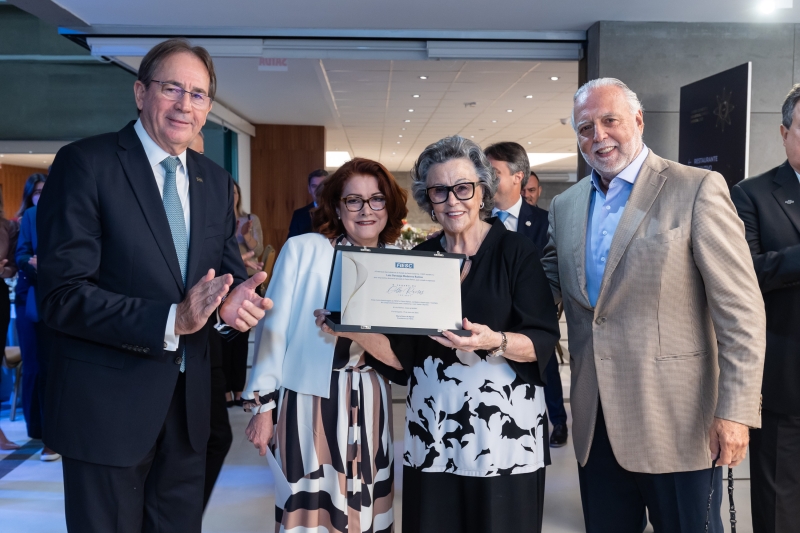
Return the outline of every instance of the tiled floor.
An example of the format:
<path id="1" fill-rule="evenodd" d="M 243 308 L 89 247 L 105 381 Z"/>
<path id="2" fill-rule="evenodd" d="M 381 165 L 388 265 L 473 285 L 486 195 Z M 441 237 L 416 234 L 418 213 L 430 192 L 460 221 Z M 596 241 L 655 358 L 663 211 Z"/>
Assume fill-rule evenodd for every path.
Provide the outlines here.
<path id="1" fill-rule="evenodd" d="M 273 520 L 273 492 L 270 474 L 265 461 L 245 438 L 243 430 L 250 415 L 231 408 L 230 412 L 234 435 L 234 442 L 212 497 L 204 521 L 204 533 L 265 533 L 274 531 Z M 0 533 L 61 533 L 67 531 L 64 525 L 61 462 L 42 463 L 37 452 L 0 479 Z M 552 450 L 552 464 L 547 471 L 544 526 L 544 533 L 575 533 L 584 531 L 577 475 L 577 467 L 570 440 L 569 446 Z M 736 469 L 736 499 L 739 523 L 737 529 L 739 533 L 750 533 L 749 480 L 749 469 L 746 464 Z M 397 474 L 395 505 L 397 530 L 399 533 L 402 499 L 402 482 L 399 461 L 402 447 L 403 405 L 398 403 L 395 413 L 396 462 Z M 13 423 L 8 420 L 9 414 L 6 403 L 0 415 L 0 426 L 9 437 L 20 443 L 26 442 L 24 422 L 19 418 Z M 568 367 L 563 367 L 562 380 L 568 381 Z M 723 504 L 723 520 L 727 515 L 727 496 Z M 0 452 L 0 460 L 7 456 L 7 452 Z M 4 471 L 2 460 L 0 464 L 0 477 Z M 396 391 L 395 397 L 402 395 L 402 391 Z"/>

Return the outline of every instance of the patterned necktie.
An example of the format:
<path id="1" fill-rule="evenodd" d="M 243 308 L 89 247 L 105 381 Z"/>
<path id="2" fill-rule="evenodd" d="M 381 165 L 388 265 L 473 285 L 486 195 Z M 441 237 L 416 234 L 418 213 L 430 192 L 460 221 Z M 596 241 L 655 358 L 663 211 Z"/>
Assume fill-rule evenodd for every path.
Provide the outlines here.
<path id="1" fill-rule="evenodd" d="M 506 211 L 497 211 L 497 216 L 503 224 L 504 224 L 510 215 L 510 213 Z"/>
<path id="2" fill-rule="evenodd" d="M 163 189 L 163 203 L 168 220 L 179 264 L 183 282 L 185 287 L 186 283 L 188 252 L 188 243 L 184 211 L 178 193 L 176 182 L 176 172 L 181 160 L 177 157 L 168 157 L 160 163 L 165 170 L 165 179 Z M 181 361 L 180 371 L 185 372 L 186 357 L 184 348 Z"/>

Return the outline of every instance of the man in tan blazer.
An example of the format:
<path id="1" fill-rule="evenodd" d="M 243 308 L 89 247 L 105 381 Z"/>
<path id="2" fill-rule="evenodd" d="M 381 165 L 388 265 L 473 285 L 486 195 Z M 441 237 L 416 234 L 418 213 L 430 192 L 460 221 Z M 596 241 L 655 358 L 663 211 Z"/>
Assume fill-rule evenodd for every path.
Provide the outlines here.
<path id="1" fill-rule="evenodd" d="M 717 465 L 738 465 L 746 455 L 749 427 L 760 426 L 760 393 L 765 347 L 765 313 L 742 225 L 731 202 L 725 180 L 718 173 L 684 166 L 658 157 L 642 143 L 643 113 L 638 97 L 620 80 L 607 78 L 590 81 L 574 97 L 573 122 L 581 152 L 594 172 L 553 200 L 550 210 L 549 240 L 543 262 L 556 298 L 563 300 L 569 334 L 574 445 L 578 462 L 584 518 L 588 532 L 641 533 L 646 525 L 646 508 L 656 532 L 704 531 L 712 458 L 720 455 Z M 721 532 L 721 471 L 714 472 L 715 491 L 709 531 Z"/>

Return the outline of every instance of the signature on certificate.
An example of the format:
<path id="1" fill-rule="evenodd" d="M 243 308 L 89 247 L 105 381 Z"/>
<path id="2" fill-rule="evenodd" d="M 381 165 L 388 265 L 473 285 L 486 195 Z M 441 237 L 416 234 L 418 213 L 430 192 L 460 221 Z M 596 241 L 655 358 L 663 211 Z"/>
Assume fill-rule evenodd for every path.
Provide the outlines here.
<path id="1" fill-rule="evenodd" d="M 418 296 L 424 294 L 424 290 L 418 289 L 415 285 L 405 284 L 392 284 L 387 291 L 387 294 L 391 294 L 405 296 Z"/>

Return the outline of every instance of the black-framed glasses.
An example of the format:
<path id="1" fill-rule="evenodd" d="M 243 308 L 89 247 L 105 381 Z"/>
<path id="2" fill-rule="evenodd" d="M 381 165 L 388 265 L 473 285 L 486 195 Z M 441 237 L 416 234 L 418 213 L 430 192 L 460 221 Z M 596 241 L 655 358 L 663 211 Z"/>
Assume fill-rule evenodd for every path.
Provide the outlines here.
<path id="1" fill-rule="evenodd" d="M 168 99 L 174 101 L 179 101 L 183 99 L 185 94 L 189 94 L 192 106 L 198 109 L 207 109 L 211 104 L 214 99 L 205 94 L 192 92 L 184 89 L 170 82 L 166 82 L 153 79 L 152 81 L 161 85 L 161 93 Z"/>
<path id="2" fill-rule="evenodd" d="M 365 203 L 368 203 L 370 207 L 373 211 L 380 211 L 386 208 L 386 198 L 381 195 L 376 195 L 366 199 L 356 195 L 349 195 L 340 199 L 344 202 L 344 203 L 347 210 L 353 212 L 358 212 L 362 210 Z"/>
<path id="3" fill-rule="evenodd" d="M 455 198 L 462 201 L 472 199 L 475 193 L 476 182 L 463 182 L 452 186 L 437 185 L 432 187 L 426 188 L 426 193 L 430 201 L 434 204 L 440 204 L 446 202 L 451 191 Z"/>

